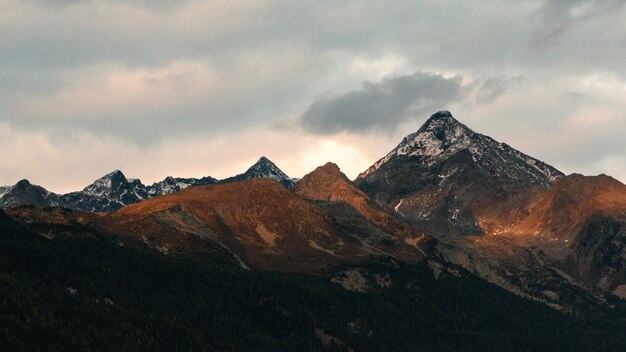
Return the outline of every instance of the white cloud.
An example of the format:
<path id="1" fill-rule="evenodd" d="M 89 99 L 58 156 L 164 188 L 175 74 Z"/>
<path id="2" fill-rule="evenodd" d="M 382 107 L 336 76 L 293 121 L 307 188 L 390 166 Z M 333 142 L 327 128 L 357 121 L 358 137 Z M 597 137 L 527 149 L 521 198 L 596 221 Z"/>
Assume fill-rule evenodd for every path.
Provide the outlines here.
<path id="1" fill-rule="evenodd" d="M 322 94 L 358 91 L 362 81 L 378 82 L 389 76 L 405 76 L 417 71 L 441 75 L 445 79 L 459 76 L 463 99 L 446 101 L 457 118 L 474 128 L 570 172 L 596 173 L 604 166 L 617 176 L 626 174 L 618 156 L 626 154 L 623 133 L 626 129 L 626 62 L 626 29 L 624 0 L 440 2 L 432 1 L 395 2 L 377 1 L 238 1 L 54 0 L 0 1 L 0 154 L 10 156 L 0 170 L 0 185 L 25 177 L 57 189 L 74 189 L 115 168 L 150 181 L 172 174 L 228 176 L 241 171 L 264 153 L 294 176 L 300 176 L 324 157 L 335 161 L 352 176 L 392 148 L 405 135 L 416 130 L 432 111 L 402 111 L 392 123 L 376 121 L 394 106 L 367 102 L 368 109 L 352 110 L 361 113 L 379 109 L 368 122 L 379 127 L 377 131 L 327 117 L 322 125 L 334 135 L 314 136 L 296 128 L 272 130 L 271 125 L 292 121 Z"/>

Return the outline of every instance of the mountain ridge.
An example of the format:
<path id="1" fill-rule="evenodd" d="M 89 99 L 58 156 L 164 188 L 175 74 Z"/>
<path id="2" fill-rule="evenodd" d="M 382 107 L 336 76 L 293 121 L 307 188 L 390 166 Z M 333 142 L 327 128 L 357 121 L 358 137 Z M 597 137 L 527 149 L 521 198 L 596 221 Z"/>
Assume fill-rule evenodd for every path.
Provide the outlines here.
<path id="1" fill-rule="evenodd" d="M 288 176 L 281 170 L 270 160 L 264 156 L 261 156 L 259 160 L 250 167 L 243 173 L 219 181 L 219 183 L 226 183 L 235 182 L 257 178 L 270 178 L 275 180 L 282 184 L 286 187 L 290 189 L 294 187 L 296 183 L 293 179 Z"/>
<path id="2" fill-rule="evenodd" d="M 549 189 L 554 182 L 564 176 L 560 171 L 489 137 L 475 132 L 455 119 L 449 111 L 441 111 L 434 114 L 415 132 L 410 134 L 386 155 L 357 177 L 355 184 L 362 190 L 384 205 L 392 207 L 410 221 L 418 223 L 440 223 L 436 226 L 446 226 L 446 231 L 469 234 L 484 233 L 482 223 L 489 223 L 497 227 L 499 222 L 510 221 L 524 215 L 523 206 L 535 195 Z M 505 207 L 500 211 L 489 204 L 505 202 Z"/>
<path id="3" fill-rule="evenodd" d="M 626 223 L 626 186 L 607 176 L 586 177 L 579 175 L 566 176 L 553 167 L 472 130 L 459 122 L 446 110 L 432 115 L 417 132 L 410 134 L 395 148 L 360 175 L 354 182 L 359 188 L 385 206 L 393 207 L 405 220 L 422 228 L 436 239 L 436 251 L 447 261 L 462 266 L 484 278 L 513 292 L 555 305 L 562 305 L 566 296 L 582 287 L 600 300 L 608 294 L 626 294 Z M 559 292 L 554 297 L 550 292 Z"/>
<path id="4" fill-rule="evenodd" d="M 180 191 L 188 187 L 221 183 L 227 183 L 256 178 L 271 178 L 276 180 L 286 187 L 291 188 L 295 187 L 295 181 L 290 178 L 271 161 L 263 156 L 244 173 L 221 180 L 208 176 L 197 178 L 185 178 L 168 176 L 164 179 L 149 185 L 145 185 L 138 179 L 128 179 L 121 170 L 115 170 L 97 179 L 92 183 L 81 190 L 62 194 L 53 193 L 40 186 L 30 184 L 28 180 L 19 181 L 16 185 L 0 187 L 0 208 L 7 208 L 21 205 L 60 206 L 78 210 L 98 212 L 109 212 L 118 210 L 126 205 L 131 204 L 155 197 Z"/>
<path id="5" fill-rule="evenodd" d="M 19 214 L 25 219 L 39 218 L 43 221 L 79 222 L 95 226 L 116 238 L 147 246 L 166 255 L 176 255 L 218 247 L 225 248 L 244 266 L 277 271 L 318 271 L 372 257 L 385 257 L 408 262 L 425 260 L 436 269 L 441 261 L 462 267 L 493 283 L 519 295 L 540 301 L 559 309 L 574 309 L 576 302 L 590 300 L 606 301 L 611 293 L 626 297 L 626 203 L 626 186 L 608 176 L 586 177 L 579 175 L 565 176 L 555 168 L 471 129 L 458 121 L 446 110 L 434 114 L 415 132 L 408 135 L 392 150 L 353 181 L 348 180 L 336 164 L 328 163 L 315 169 L 296 183 L 267 158 L 262 157 L 243 173 L 223 180 L 167 178 L 150 186 L 128 179 L 117 169 L 71 196 L 86 196 L 80 208 L 92 211 L 96 208 L 118 212 L 90 215 L 47 209 L 11 209 L 12 214 Z M 0 189 L 4 194 L 0 201 L 11 200 L 15 192 L 22 192 L 40 206 L 68 204 L 67 196 L 48 193 L 25 180 L 14 186 Z M 190 187 L 194 182 L 208 182 L 205 186 Z"/>

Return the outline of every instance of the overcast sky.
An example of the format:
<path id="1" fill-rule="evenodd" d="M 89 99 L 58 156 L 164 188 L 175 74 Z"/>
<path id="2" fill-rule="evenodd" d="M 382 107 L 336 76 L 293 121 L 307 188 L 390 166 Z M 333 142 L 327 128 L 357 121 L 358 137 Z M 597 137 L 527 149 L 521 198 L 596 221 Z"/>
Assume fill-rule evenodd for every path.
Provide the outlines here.
<path id="1" fill-rule="evenodd" d="M 626 181 L 626 0 L 474 1 L 379 1 L 85 0 L 0 0 L 0 185 L 10 185 L 23 178 L 57 192 L 78 190 L 115 168 L 148 184 L 168 176 L 195 177 L 210 175 L 220 179 L 243 171 L 264 154 L 292 177 L 299 177 L 328 161 L 336 162 L 352 179 L 395 146 L 406 135 L 416 130 L 434 111 L 446 109 L 471 128 L 551 164 L 566 173 L 607 174 Z"/>

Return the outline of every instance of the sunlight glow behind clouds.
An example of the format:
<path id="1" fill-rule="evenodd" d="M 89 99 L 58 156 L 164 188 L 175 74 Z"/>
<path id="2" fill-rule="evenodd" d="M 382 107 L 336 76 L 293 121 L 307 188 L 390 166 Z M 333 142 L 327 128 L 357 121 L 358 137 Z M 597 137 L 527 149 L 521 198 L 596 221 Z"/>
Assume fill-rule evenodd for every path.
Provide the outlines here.
<path id="1" fill-rule="evenodd" d="M 386 94 L 386 105 L 364 100 L 360 109 L 341 103 L 342 112 L 358 112 L 351 123 L 343 123 L 330 114 L 323 114 L 322 136 L 305 131 L 298 124 L 299 117 L 321 96 L 339 97 L 362 90 L 365 81 L 384 90 L 391 77 L 408 77 L 414 73 L 460 79 L 460 93 L 432 105 L 432 109 L 448 109 L 468 126 L 559 167 L 565 172 L 608 173 L 625 181 L 626 129 L 626 9 L 623 0 L 595 1 L 454 1 L 450 2 L 322 1 L 144 1 L 91 0 L 87 1 L 0 0 L 0 152 L 3 156 L 0 185 L 11 184 L 24 177 L 55 190 L 76 190 L 115 168 L 149 183 L 167 176 L 229 176 L 242 171 L 264 154 L 293 177 L 300 177 L 325 161 L 335 161 L 352 178 L 395 146 L 403 136 L 416 130 L 432 111 L 407 109 L 397 114 L 397 92 Z M 419 91 L 417 95 L 442 98 L 443 92 Z"/>

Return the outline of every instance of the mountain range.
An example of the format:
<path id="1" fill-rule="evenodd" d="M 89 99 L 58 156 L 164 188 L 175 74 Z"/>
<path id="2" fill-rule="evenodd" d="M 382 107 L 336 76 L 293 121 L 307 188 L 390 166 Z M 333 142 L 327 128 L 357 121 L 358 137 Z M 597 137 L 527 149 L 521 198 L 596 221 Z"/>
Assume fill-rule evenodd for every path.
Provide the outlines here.
<path id="1" fill-rule="evenodd" d="M 38 185 L 33 185 L 27 180 L 22 180 L 12 186 L 0 187 L 0 208 L 6 208 L 20 205 L 59 206 L 79 210 L 97 212 L 109 212 L 117 210 L 124 206 L 155 197 L 176 192 L 191 186 L 233 182 L 257 178 L 273 178 L 290 189 L 295 185 L 295 181 L 282 172 L 275 164 L 265 157 L 262 157 L 244 173 L 222 180 L 218 180 L 209 176 L 198 178 L 176 178 L 169 176 L 160 182 L 156 182 L 151 185 L 144 185 L 139 179 L 127 179 L 121 171 L 116 170 L 96 180 L 82 190 L 61 195 L 50 192 Z"/>
<path id="2" fill-rule="evenodd" d="M 381 204 L 391 207 L 407 221 L 419 227 L 437 239 L 437 252 L 449 262 L 458 264 L 509 290 L 557 305 L 562 304 L 564 291 L 576 290 L 579 285 L 601 298 L 604 292 L 623 295 L 626 281 L 623 262 L 626 257 L 624 216 L 626 212 L 626 186 L 609 176 L 585 177 L 577 174 L 566 176 L 553 167 L 470 129 L 458 121 L 447 110 L 433 114 L 418 131 L 408 136 L 395 148 L 356 178 L 355 184 Z"/>
<path id="3" fill-rule="evenodd" d="M 442 275 L 456 284 L 474 276 L 523 299 L 538 302 L 559 311 L 583 315 L 591 311 L 604 317 L 617 315 L 622 322 L 626 295 L 626 185 L 608 176 L 565 175 L 556 168 L 474 131 L 454 118 L 448 110 L 434 113 L 417 131 L 408 135 L 394 148 L 351 182 L 335 163 L 324 164 L 298 180 L 291 179 L 265 156 L 242 174 L 222 180 L 206 177 L 199 179 L 168 178 L 149 187 L 116 171 L 101 178 L 81 191 L 58 195 L 23 180 L 10 187 L 0 187 L 0 206 L 5 217 L 48 239 L 98 235 L 120 248 L 136 248 L 167 258 L 223 257 L 242 272 L 259 272 L 313 274 L 348 291 L 363 294 L 399 289 L 393 275 L 399 269 L 371 270 L 367 263 L 384 261 L 389 269 L 406 265 L 425 268 L 436 279 Z"/>

